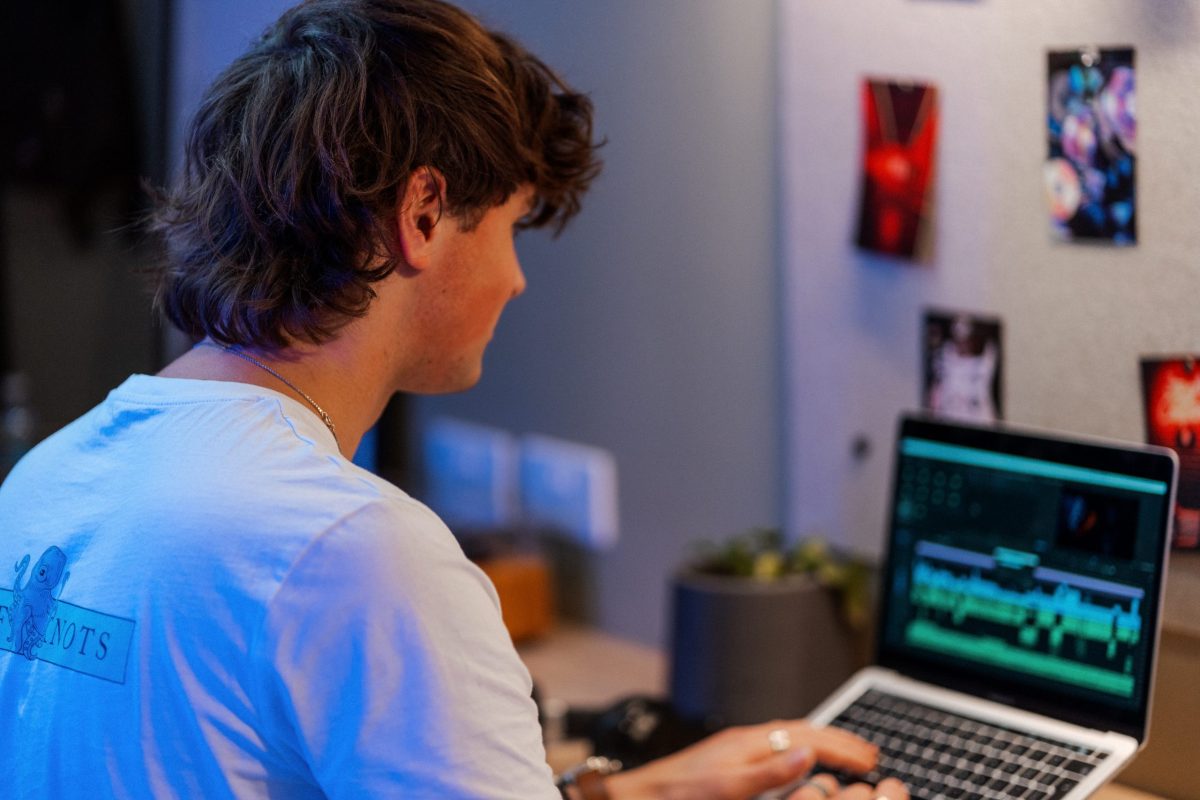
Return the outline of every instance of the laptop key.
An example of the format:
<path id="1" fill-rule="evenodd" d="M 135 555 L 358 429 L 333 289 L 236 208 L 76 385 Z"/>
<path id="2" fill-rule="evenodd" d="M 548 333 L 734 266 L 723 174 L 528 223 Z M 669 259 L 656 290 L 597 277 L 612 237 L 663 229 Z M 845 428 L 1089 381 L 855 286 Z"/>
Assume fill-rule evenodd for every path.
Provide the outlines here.
<path id="1" fill-rule="evenodd" d="M 1070 760 L 1063 764 L 1062 768 L 1078 774 L 1085 775 L 1091 770 L 1092 764 L 1079 760 Z"/>
<path id="2" fill-rule="evenodd" d="M 1078 781 L 1073 779 L 1068 778 L 1060 781 L 1054 786 L 1054 796 L 1064 796 L 1070 792 L 1078 783 Z"/>

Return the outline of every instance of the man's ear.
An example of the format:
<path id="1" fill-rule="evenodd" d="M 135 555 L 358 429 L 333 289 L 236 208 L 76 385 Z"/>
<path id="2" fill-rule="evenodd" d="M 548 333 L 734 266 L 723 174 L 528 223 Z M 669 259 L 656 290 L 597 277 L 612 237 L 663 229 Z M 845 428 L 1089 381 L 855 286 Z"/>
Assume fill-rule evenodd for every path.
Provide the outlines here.
<path id="1" fill-rule="evenodd" d="M 416 169 L 409 175 L 395 211 L 398 239 L 403 257 L 410 267 L 419 270 L 427 267 L 436 243 L 445 203 L 446 183 L 443 175 L 433 167 L 424 166 Z"/>

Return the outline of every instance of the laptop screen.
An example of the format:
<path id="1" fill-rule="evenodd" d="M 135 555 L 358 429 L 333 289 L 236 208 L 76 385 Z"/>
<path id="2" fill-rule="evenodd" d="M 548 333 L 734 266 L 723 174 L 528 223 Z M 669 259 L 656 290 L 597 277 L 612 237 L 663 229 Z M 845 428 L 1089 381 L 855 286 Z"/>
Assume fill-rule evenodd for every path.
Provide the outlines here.
<path id="1" fill-rule="evenodd" d="M 1156 448 L 1076 442 L 1008 430 L 959 426 L 910 417 L 902 421 L 898 442 L 880 641 L 880 662 L 930 681 L 1083 724 L 1143 734 L 1154 660 L 1175 468 L 1172 454 Z"/>

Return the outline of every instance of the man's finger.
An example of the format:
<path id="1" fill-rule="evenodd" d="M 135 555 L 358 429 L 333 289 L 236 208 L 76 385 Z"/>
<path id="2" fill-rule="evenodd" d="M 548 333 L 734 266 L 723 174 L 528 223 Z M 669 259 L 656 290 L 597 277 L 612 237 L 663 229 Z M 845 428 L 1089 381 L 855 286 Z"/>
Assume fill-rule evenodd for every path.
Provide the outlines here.
<path id="1" fill-rule="evenodd" d="M 847 787 L 835 796 L 836 800 L 871 800 L 878 797 L 878 795 L 873 787 L 865 783 L 857 783 Z"/>
<path id="2" fill-rule="evenodd" d="M 805 725 L 805 730 L 793 736 L 794 740 L 807 744 L 815 750 L 819 762 L 828 766 L 853 772 L 862 773 L 868 772 L 876 766 L 878 758 L 878 747 L 849 732 L 834 728 L 813 728 Z"/>
<path id="3" fill-rule="evenodd" d="M 893 778 L 889 778 L 882 781 L 877 785 L 875 793 L 875 798 L 887 798 L 887 800 L 909 800 L 909 793 L 906 787 L 900 780 Z"/>
<path id="4" fill-rule="evenodd" d="M 729 772 L 727 776 L 731 796 L 754 796 L 766 791 L 787 785 L 811 770 L 816 762 L 816 753 L 809 746 L 799 746 L 774 754 L 767 758 L 752 762 Z"/>
<path id="5" fill-rule="evenodd" d="M 788 796 L 787 800 L 825 800 L 837 796 L 840 788 L 838 781 L 829 774 L 820 774 L 807 779 L 797 790 Z"/>

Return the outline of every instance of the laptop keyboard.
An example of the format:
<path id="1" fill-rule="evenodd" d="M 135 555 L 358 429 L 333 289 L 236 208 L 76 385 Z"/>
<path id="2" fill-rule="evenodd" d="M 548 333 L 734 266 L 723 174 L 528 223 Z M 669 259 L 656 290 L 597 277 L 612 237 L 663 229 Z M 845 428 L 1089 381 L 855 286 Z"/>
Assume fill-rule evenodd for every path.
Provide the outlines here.
<path id="1" fill-rule="evenodd" d="M 1002 798 L 1006 800 L 1043 800 L 1064 796 L 1109 754 L 954 714 L 872 689 L 848 707 L 829 724 L 852 732 L 880 746 L 878 771 L 865 777 L 838 776 L 849 782 L 864 780 L 874 784 L 884 777 L 900 777 L 908 786 L 913 800 L 941 800 L 945 798 Z"/>

